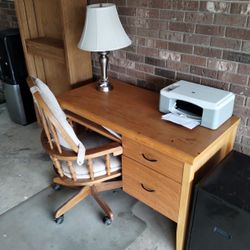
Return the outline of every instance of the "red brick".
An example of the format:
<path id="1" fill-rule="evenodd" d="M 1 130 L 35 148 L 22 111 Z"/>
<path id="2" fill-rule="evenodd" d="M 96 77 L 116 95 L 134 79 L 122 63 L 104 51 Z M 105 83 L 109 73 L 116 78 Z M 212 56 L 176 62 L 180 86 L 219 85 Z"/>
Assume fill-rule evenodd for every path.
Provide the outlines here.
<path id="1" fill-rule="evenodd" d="M 231 6 L 231 13 L 233 14 L 237 14 L 246 15 L 250 14 L 250 4 L 248 3 L 232 3 Z"/>
<path id="2" fill-rule="evenodd" d="M 247 136 L 249 137 L 250 135 L 250 128 L 249 126 L 245 126 L 245 123 L 241 121 L 240 125 L 238 129 L 238 135 Z M 245 107 L 237 106 L 235 107 L 236 111 L 235 109 L 236 112 L 235 112 L 238 116 L 242 117 L 243 116 L 244 118 L 244 113 L 249 113 L 250 110 L 248 108 L 248 111 L 243 110 L 245 109 Z"/>
<path id="3" fill-rule="evenodd" d="M 150 57 L 145 57 L 145 63 L 148 64 L 161 67 L 165 67 L 166 64 L 164 60 L 162 60 Z"/>
<path id="4" fill-rule="evenodd" d="M 157 48 L 156 45 L 156 40 L 151 38 L 145 38 L 145 47 L 152 48 Z"/>
<path id="5" fill-rule="evenodd" d="M 232 84 L 230 88 L 230 92 L 231 91 L 239 95 L 248 96 L 250 96 L 250 89 L 249 87 L 241 86 L 236 84 Z"/>
<path id="6" fill-rule="evenodd" d="M 159 18 L 159 9 L 155 9 L 141 8 L 137 8 L 137 9 L 136 13 L 138 17 L 145 18 Z"/>
<path id="7" fill-rule="evenodd" d="M 223 36 L 225 32 L 225 27 L 219 26 L 203 25 L 197 25 L 196 27 L 196 31 L 194 32 L 201 34 L 208 35 L 219 36 Z"/>
<path id="8" fill-rule="evenodd" d="M 185 22 L 196 23 L 208 24 L 212 24 L 213 20 L 213 14 L 204 12 L 186 12 L 185 15 Z"/>
<path id="9" fill-rule="evenodd" d="M 177 71 L 176 80 L 180 80 L 191 81 L 192 83 L 193 79 L 193 76 L 191 75 L 178 72 Z"/>
<path id="10" fill-rule="evenodd" d="M 155 68 L 155 75 L 162 76 L 160 77 L 165 77 L 169 79 L 174 79 L 175 75 L 175 72 L 172 71 L 159 68 Z"/>
<path id="11" fill-rule="evenodd" d="M 242 51 L 250 53 L 250 41 L 244 41 L 243 40 Z"/>
<path id="12" fill-rule="evenodd" d="M 163 19 L 174 21 L 183 21 L 184 16 L 184 12 L 173 11 L 169 10 L 161 10 L 160 13 L 160 18 Z"/>
<path id="13" fill-rule="evenodd" d="M 218 79 L 232 83 L 243 85 L 247 85 L 248 79 L 248 77 L 246 76 L 242 76 L 240 75 L 227 72 L 219 72 Z"/>
<path id="14" fill-rule="evenodd" d="M 201 83 L 201 77 L 196 75 L 194 75 L 193 78 L 193 82 L 199 84 Z"/>
<path id="15" fill-rule="evenodd" d="M 231 61 L 233 61 L 241 63 L 250 64 L 250 54 L 240 52 L 236 52 L 228 51 L 224 50 L 223 53 L 223 59 Z"/>
<path id="16" fill-rule="evenodd" d="M 144 60 L 144 56 L 135 54 L 133 53 L 126 53 L 126 58 L 129 60 L 136 62 L 143 62 Z"/>
<path id="17" fill-rule="evenodd" d="M 163 59 L 170 61 L 174 61 L 178 62 L 181 61 L 181 55 L 182 54 L 178 53 L 172 51 L 164 50 L 159 50 L 159 56 L 162 60 Z"/>
<path id="18" fill-rule="evenodd" d="M 235 105 L 242 106 L 244 105 L 245 101 L 245 97 L 244 96 L 236 95 L 235 96 Z"/>
<path id="19" fill-rule="evenodd" d="M 152 57 L 157 57 L 158 55 L 158 50 L 153 48 L 139 47 L 137 48 L 137 52 L 140 56 L 141 55 Z"/>
<path id="20" fill-rule="evenodd" d="M 111 57 L 110 60 L 110 64 L 116 65 L 119 66 L 126 68 L 130 68 L 134 69 L 135 67 L 135 62 L 124 59 L 114 58 L 116 57 Z"/>
<path id="21" fill-rule="evenodd" d="M 110 64 L 110 70 L 114 72 L 121 73 L 126 73 L 126 69 L 127 68 L 116 65 Z"/>
<path id="22" fill-rule="evenodd" d="M 137 28 L 137 35 L 147 37 L 158 38 L 159 36 L 159 30 L 155 30 L 142 28 Z"/>
<path id="23" fill-rule="evenodd" d="M 116 72 L 114 72 L 111 70 L 109 70 L 108 74 L 110 79 L 111 78 L 117 79 L 118 77 L 118 73 Z M 97 74 L 96 73 L 96 75 L 97 75 Z M 98 78 L 99 78 L 99 77 L 98 76 Z"/>
<path id="24" fill-rule="evenodd" d="M 118 7 L 118 11 L 119 15 L 132 16 L 136 16 L 136 8 L 130 7 Z"/>
<path id="25" fill-rule="evenodd" d="M 238 71 L 238 73 L 248 75 L 250 75 L 250 65 L 243 64 L 239 64 Z"/>
<path id="26" fill-rule="evenodd" d="M 241 41 L 242 40 L 237 39 L 237 40 L 226 38 L 216 37 L 212 37 L 211 40 L 211 46 L 213 46 L 221 48 L 226 48 L 235 50 L 239 50 L 240 49 Z"/>
<path id="27" fill-rule="evenodd" d="M 183 40 L 183 33 L 169 31 L 167 30 L 160 30 L 159 38 L 160 37 L 162 39 L 168 40 L 174 42 L 182 42 Z"/>
<path id="28" fill-rule="evenodd" d="M 148 0 L 139 0 L 133 1 L 135 0 L 127 0 L 127 5 L 130 6 L 143 7 L 147 7 L 148 5 Z"/>
<path id="29" fill-rule="evenodd" d="M 127 68 L 127 74 L 131 77 L 138 79 L 144 79 L 145 75 L 144 72 L 139 71 L 132 69 Z"/>
<path id="30" fill-rule="evenodd" d="M 206 66 L 206 59 L 205 57 L 201 57 L 192 55 L 185 55 L 185 54 L 181 56 L 181 62 L 193 65 L 200 66 Z"/>
<path id="31" fill-rule="evenodd" d="M 250 97 L 247 97 L 247 99 L 246 106 L 250 108 Z"/>
<path id="32" fill-rule="evenodd" d="M 128 35 L 136 35 L 136 27 L 131 27 L 123 25 L 123 27 Z"/>
<path id="33" fill-rule="evenodd" d="M 207 11 L 213 13 L 229 13 L 230 11 L 230 3 L 222 2 L 217 2 L 207 1 L 205 2 L 200 2 L 200 10 L 203 11 Z"/>
<path id="34" fill-rule="evenodd" d="M 227 27 L 226 30 L 226 37 L 229 37 L 239 39 L 239 38 L 245 40 L 250 40 L 250 30 L 248 29 L 243 29 L 235 28 Z"/>
<path id="35" fill-rule="evenodd" d="M 158 1 L 152 0 L 148 0 L 148 7 L 153 8 L 159 8 L 160 9 L 165 7 L 165 0 L 156 0 Z"/>
<path id="36" fill-rule="evenodd" d="M 172 7 L 173 9 L 182 10 L 188 10 L 193 11 L 198 10 L 198 9 L 199 4 L 198 1 L 191 1 L 175 0 L 176 1 L 172 1 Z"/>
<path id="37" fill-rule="evenodd" d="M 133 40 L 132 38 L 133 42 L 132 40 L 133 44 L 136 46 L 145 46 L 145 38 L 143 37 L 133 37 Z"/>
<path id="38" fill-rule="evenodd" d="M 213 79 L 203 78 L 201 78 L 200 81 L 201 84 L 204 85 L 220 89 L 226 90 L 228 91 L 230 86 L 230 85 L 231 84 L 227 83 Z"/>
<path id="39" fill-rule="evenodd" d="M 215 17 L 214 23 L 219 25 L 236 26 L 243 27 L 245 25 L 247 18 L 247 16 L 239 15 L 220 14 L 219 14 L 216 14 Z"/>
<path id="40" fill-rule="evenodd" d="M 168 49 L 168 42 L 161 40 L 157 40 L 155 44 L 155 47 L 159 49 Z"/>
<path id="41" fill-rule="evenodd" d="M 126 51 L 118 50 L 114 50 L 116 51 L 113 51 L 109 54 L 112 56 L 117 58 L 124 59 L 126 58 Z"/>
<path id="42" fill-rule="evenodd" d="M 154 72 L 154 67 L 149 65 L 138 63 L 136 63 L 135 68 L 136 70 L 151 74 L 155 73 Z"/>
<path id="43" fill-rule="evenodd" d="M 182 40 L 186 43 L 196 44 L 201 45 L 210 45 L 210 37 L 205 35 L 193 34 L 184 34 L 184 39 Z"/>
<path id="44" fill-rule="evenodd" d="M 128 75 L 122 74 L 118 74 L 117 80 L 118 79 L 125 82 L 131 83 L 135 85 L 136 85 L 137 81 L 138 80 L 133 77 Z"/>
<path id="45" fill-rule="evenodd" d="M 205 77 L 216 79 L 217 77 L 217 71 L 212 70 L 208 69 L 195 66 L 191 66 L 190 68 L 190 72 L 193 74 L 199 75 Z"/>
<path id="46" fill-rule="evenodd" d="M 243 154 L 250 155 L 250 147 L 242 146 L 241 149 L 242 147 L 242 151 L 241 151 Z"/>
<path id="47" fill-rule="evenodd" d="M 193 46 L 185 44 L 181 44 L 169 42 L 169 47 L 168 45 L 169 50 L 180 52 L 187 53 L 192 53 L 193 49 Z"/>
<path id="48" fill-rule="evenodd" d="M 249 148 L 250 149 L 250 137 L 243 137 L 242 140 L 242 144 L 248 146 Z M 249 153 L 250 151 L 249 149 Z"/>
<path id="49" fill-rule="evenodd" d="M 236 73 L 237 65 L 237 63 L 231 62 L 215 59 L 208 59 L 207 64 L 208 68 L 211 69 L 219 71 L 224 71 L 234 73 Z"/>
<path id="50" fill-rule="evenodd" d="M 185 23 L 170 22 L 169 27 L 169 29 L 174 31 L 189 32 L 193 32 L 195 27 L 193 24 Z"/>
<path id="51" fill-rule="evenodd" d="M 243 106 L 236 106 L 235 104 L 235 108 L 234 112 L 236 113 L 237 110 L 237 115 L 241 117 L 250 117 L 250 108 Z M 244 136 L 250 136 L 250 128 L 245 126 L 242 126 L 242 123 L 239 129 L 240 130 L 242 130 L 238 133 Z M 242 129 L 243 127 L 243 131 Z"/>
<path id="52" fill-rule="evenodd" d="M 134 26 L 141 27 L 144 25 L 141 25 L 137 18 L 133 16 L 134 17 L 124 16 L 120 16 L 120 20 L 122 20 L 123 17 L 126 21 L 126 26 L 127 26 L 131 27 L 129 26 L 136 27 Z M 125 25 L 123 21 L 122 24 L 123 25 Z"/>
<path id="53" fill-rule="evenodd" d="M 238 135 L 240 136 L 236 135 L 235 142 L 235 143 L 239 143 L 237 144 L 241 143 L 242 136 Z"/>
<path id="54" fill-rule="evenodd" d="M 133 26 L 136 26 L 138 28 L 152 29 L 155 30 L 162 29 L 166 29 L 168 24 L 159 20 L 152 19 L 138 18 L 133 18 L 132 22 L 131 22 Z M 132 18 L 128 19 L 127 20 L 129 25 L 129 22 L 131 19 Z"/>
<path id="55" fill-rule="evenodd" d="M 174 70 L 172 71 L 177 71 L 185 73 L 189 73 L 190 71 L 190 66 L 186 64 L 184 64 L 180 62 L 170 61 L 166 61 L 166 68 L 169 69 Z"/>
<path id="56" fill-rule="evenodd" d="M 146 74 L 145 77 L 146 83 L 149 84 L 159 85 L 161 88 L 170 84 L 171 83 L 173 82 L 169 81 L 170 80 L 164 77 L 161 77 L 159 76 Z"/>
<path id="57" fill-rule="evenodd" d="M 222 54 L 222 50 L 215 49 L 211 48 L 201 47 L 195 46 L 194 49 L 194 54 L 202 56 L 217 58 L 221 58 Z"/>

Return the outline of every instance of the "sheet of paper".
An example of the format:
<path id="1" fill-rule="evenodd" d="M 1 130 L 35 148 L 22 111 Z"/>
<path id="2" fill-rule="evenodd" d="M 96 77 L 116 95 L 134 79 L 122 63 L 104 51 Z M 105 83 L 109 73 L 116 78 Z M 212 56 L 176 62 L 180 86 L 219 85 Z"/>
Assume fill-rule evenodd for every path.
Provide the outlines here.
<path id="1" fill-rule="evenodd" d="M 183 115 L 176 114 L 172 113 L 167 113 L 169 114 L 162 115 L 162 119 L 168 121 L 181 125 L 189 129 L 192 129 L 200 125 L 201 121 L 196 119 L 188 118 L 187 116 Z"/>

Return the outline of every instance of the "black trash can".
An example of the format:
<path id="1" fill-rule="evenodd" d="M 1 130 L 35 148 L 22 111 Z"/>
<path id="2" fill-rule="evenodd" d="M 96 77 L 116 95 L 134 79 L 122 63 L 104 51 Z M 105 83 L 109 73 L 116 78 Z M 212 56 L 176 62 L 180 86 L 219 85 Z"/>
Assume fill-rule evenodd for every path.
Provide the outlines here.
<path id="1" fill-rule="evenodd" d="M 250 156 L 245 155 L 235 151 L 233 151 L 207 176 L 206 176 L 196 185 L 189 229 L 186 249 L 191 250 L 250 250 Z"/>
<path id="2" fill-rule="evenodd" d="M 27 73 L 25 61 L 22 47 L 20 35 L 18 29 L 8 29 L 0 31 L 0 78 L 3 82 L 3 86 L 4 94 L 8 111 L 11 119 L 15 122 L 19 124 L 25 125 L 30 123 L 36 120 L 32 96 L 26 83 Z"/>

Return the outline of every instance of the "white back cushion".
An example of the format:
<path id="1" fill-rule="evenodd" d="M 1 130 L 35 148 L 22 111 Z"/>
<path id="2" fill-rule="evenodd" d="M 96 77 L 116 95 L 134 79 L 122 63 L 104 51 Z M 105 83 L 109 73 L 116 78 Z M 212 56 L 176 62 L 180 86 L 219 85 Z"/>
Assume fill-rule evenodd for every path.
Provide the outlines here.
<path id="1" fill-rule="evenodd" d="M 85 148 L 81 141 L 79 140 L 70 124 L 68 122 L 65 114 L 61 108 L 55 96 L 54 95 L 45 83 L 44 83 L 39 79 L 35 79 L 35 83 L 38 88 L 41 95 L 44 101 L 48 106 L 55 117 L 62 126 L 67 134 L 68 134 L 73 141 L 78 147 L 79 149 L 78 153 L 78 157 L 77 164 L 82 165 L 84 161 L 85 153 Z M 70 145 L 65 141 L 59 131 L 57 129 L 57 133 L 60 145 L 66 148 L 67 148 L 71 149 Z"/>

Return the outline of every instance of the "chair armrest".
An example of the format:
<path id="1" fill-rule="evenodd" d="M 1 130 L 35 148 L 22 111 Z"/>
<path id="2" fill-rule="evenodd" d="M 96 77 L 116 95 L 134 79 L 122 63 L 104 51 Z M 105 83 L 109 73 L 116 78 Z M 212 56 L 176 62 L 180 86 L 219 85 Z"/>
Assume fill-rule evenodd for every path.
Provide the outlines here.
<path id="1" fill-rule="evenodd" d="M 113 154 L 115 156 L 121 155 L 123 152 L 123 150 L 119 143 L 115 142 L 111 142 L 106 144 L 105 144 L 95 148 L 87 149 L 85 155 L 85 160 L 90 159 L 96 158 L 102 156 L 109 154 Z M 51 149 L 44 131 L 42 131 L 41 135 L 41 139 L 42 145 L 46 152 L 47 152 L 52 156 L 57 158 L 58 159 L 68 161 L 73 161 L 77 160 L 77 154 L 73 151 L 65 149 L 62 146 L 62 153 L 60 154 L 56 148 Z"/>
<path id="2" fill-rule="evenodd" d="M 110 142 L 112 143 L 105 144 L 101 146 L 95 148 L 89 149 L 86 150 L 85 159 L 91 159 L 95 158 L 109 154 L 113 154 L 115 156 L 121 155 L 123 152 L 122 146 L 118 143 L 114 142 Z"/>

